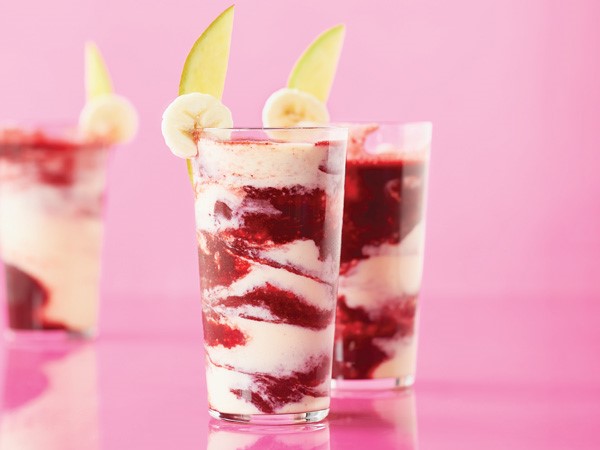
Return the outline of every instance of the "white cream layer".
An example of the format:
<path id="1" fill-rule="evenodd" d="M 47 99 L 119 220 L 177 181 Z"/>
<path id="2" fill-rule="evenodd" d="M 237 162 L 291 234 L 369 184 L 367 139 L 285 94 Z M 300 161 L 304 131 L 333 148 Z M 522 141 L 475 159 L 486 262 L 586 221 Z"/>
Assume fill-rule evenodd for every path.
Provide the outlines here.
<path id="1" fill-rule="evenodd" d="M 0 254 L 5 263 L 12 265 L 40 281 L 48 291 L 49 297 L 44 319 L 64 324 L 73 330 L 88 331 L 95 329 L 97 320 L 101 244 L 103 232 L 101 197 L 105 186 L 105 166 L 108 153 L 101 149 L 78 153 L 72 161 L 75 165 L 72 169 L 74 178 L 67 186 L 48 184 L 35 178 L 36 168 L 21 161 L 0 160 L 0 173 L 3 179 L 0 183 Z M 47 161 L 44 170 L 53 169 L 51 161 Z M 56 169 L 59 173 L 62 166 L 59 158 Z"/>
<path id="2" fill-rule="evenodd" d="M 205 348 L 210 359 L 216 364 L 222 366 L 231 366 L 243 372 L 252 373 L 267 373 L 288 375 L 293 372 L 302 371 L 308 359 L 330 354 L 333 341 L 334 323 L 322 330 L 315 330 L 285 323 L 275 323 L 258 321 L 239 317 L 228 317 L 226 324 L 239 329 L 249 338 L 246 344 L 229 348 L 219 345 Z"/>
<path id="3" fill-rule="evenodd" d="M 375 339 L 374 343 L 391 357 L 382 363 L 373 371 L 373 378 L 399 378 L 407 376 L 414 376 L 416 369 L 417 341 L 416 332 L 413 336 L 397 339 Z"/>
<path id="4" fill-rule="evenodd" d="M 202 183 L 197 184 L 196 190 L 195 215 L 197 230 L 206 231 L 212 233 L 222 230 L 239 228 L 241 224 L 238 211 L 244 198 L 243 192 L 229 189 L 221 185 L 212 183 Z M 229 219 L 222 217 L 216 217 L 214 213 L 216 202 L 222 202 L 231 208 L 236 214 Z"/>
<path id="5" fill-rule="evenodd" d="M 324 310 L 331 310 L 335 307 L 334 300 L 335 294 L 334 289 L 331 285 L 317 281 L 307 277 L 290 272 L 286 269 L 273 267 L 266 265 L 254 264 L 249 273 L 227 287 L 218 287 L 208 290 L 203 290 L 203 299 L 206 303 L 211 304 L 220 299 L 232 296 L 242 296 L 260 287 L 264 286 L 268 283 L 280 289 L 291 292 L 301 297 L 308 303 Z"/>
<path id="6" fill-rule="evenodd" d="M 319 249 L 313 240 L 297 240 L 290 243 L 267 249 L 260 251 L 259 256 L 264 259 L 286 266 L 291 266 L 301 270 L 302 272 L 312 276 L 319 277 L 325 281 L 331 283 L 333 282 L 333 268 L 335 267 L 330 258 L 323 261 L 319 260 Z"/>
<path id="7" fill-rule="evenodd" d="M 399 244 L 394 245 L 386 244 L 376 247 L 365 248 L 363 252 L 371 257 L 361 260 L 349 272 L 341 276 L 339 280 L 338 294 L 345 296 L 347 305 L 352 308 L 361 307 L 369 309 L 375 309 L 379 308 L 392 299 L 402 295 L 416 295 L 420 291 L 423 267 L 423 246 L 424 230 L 423 223 L 419 223 Z"/>
<path id="8" fill-rule="evenodd" d="M 320 175 L 319 167 L 325 165 L 329 152 L 328 146 L 318 146 L 308 143 L 233 143 L 219 142 L 208 139 L 201 139 L 199 143 L 200 152 L 198 160 L 202 168 L 203 176 L 228 186 L 249 186 L 261 188 L 269 187 L 274 188 L 298 185 L 308 188 L 323 187 L 323 181 L 319 181 Z"/>
<path id="9" fill-rule="evenodd" d="M 29 188 L 3 189 L 0 210 L 0 249 L 3 262 L 14 266 L 39 280 L 48 291 L 49 297 L 44 313 L 46 320 L 64 324 L 74 330 L 87 331 L 96 327 L 97 317 L 101 243 L 103 228 L 101 218 L 93 215 L 83 215 L 75 212 L 71 200 L 59 189 L 42 185 Z"/>

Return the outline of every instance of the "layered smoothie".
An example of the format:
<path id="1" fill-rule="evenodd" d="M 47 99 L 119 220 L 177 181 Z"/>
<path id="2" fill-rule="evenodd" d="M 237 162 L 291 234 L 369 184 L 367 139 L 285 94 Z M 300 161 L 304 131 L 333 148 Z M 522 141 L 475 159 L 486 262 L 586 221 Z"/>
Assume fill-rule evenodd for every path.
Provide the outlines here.
<path id="1" fill-rule="evenodd" d="M 344 218 L 333 372 L 333 377 L 340 386 L 350 386 L 344 380 L 390 379 L 391 385 L 411 385 L 415 374 L 417 302 L 421 285 L 423 261 L 425 216 L 425 201 L 430 140 L 430 124 L 412 124 L 403 126 L 353 126 L 351 130 L 346 173 Z"/>
<path id="2" fill-rule="evenodd" d="M 316 134 L 313 129 L 299 130 L 278 130 L 278 139 L 245 140 L 233 138 L 220 139 L 205 131 L 199 142 L 199 156 L 193 160 L 197 231 L 207 371 L 209 409 L 219 415 L 290 414 L 325 411 L 329 408 L 329 392 L 340 245 L 346 131 L 342 129 L 319 130 L 328 139 L 317 142 L 306 139 Z"/>
<path id="3" fill-rule="evenodd" d="M 4 272 L 9 336 L 44 338 L 57 335 L 78 336 L 92 336 L 97 327 L 101 242 L 103 228 L 102 213 L 106 168 L 109 147 L 130 141 L 136 134 L 138 122 L 136 110 L 129 100 L 113 91 L 110 75 L 98 48 L 92 41 L 85 45 L 85 78 L 86 100 L 75 126 L 0 125 L 0 258 Z"/>
<path id="4" fill-rule="evenodd" d="M 298 62 L 299 68 L 286 87 L 277 90 L 268 98 L 262 110 L 263 128 L 235 128 L 232 111 L 220 100 L 224 92 L 235 9 L 231 6 L 221 13 L 194 43 L 185 61 L 179 83 L 179 95 L 167 106 L 162 115 L 161 130 L 166 145 L 175 156 L 185 159 L 194 190 L 209 408 L 212 417 L 246 423 L 289 424 L 323 420 L 328 412 L 341 237 L 347 128 L 321 127 L 330 120 L 326 103 L 344 37 L 344 25 L 327 30 L 311 44 Z"/>
<path id="5" fill-rule="evenodd" d="M 105 182 L 105 172 L 108 149 L 103 145 L 83 140 L 74 136 L 51 134 L 40 130 L 0 129 L 0 255 L 5 271 L 8 326 L 10 330 L 64 330 L 75 333 L 89 334 L 95 330 L 97 319 L 101 243 L 103 226 L 101 217 Z"/>

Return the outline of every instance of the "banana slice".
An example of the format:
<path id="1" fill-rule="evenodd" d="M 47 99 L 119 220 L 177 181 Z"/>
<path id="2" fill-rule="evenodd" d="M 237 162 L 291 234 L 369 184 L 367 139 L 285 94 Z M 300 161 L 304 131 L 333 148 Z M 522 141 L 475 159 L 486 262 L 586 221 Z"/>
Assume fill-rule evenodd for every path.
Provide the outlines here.
<path id="1" fill-rule="evenodd" d="M 87 101 L 80 114 L 79 121 L 79 126 L 85 135 L 91 138 L 104 140 L 113 143 L 123 143 L 131 140 L 136 133 L 138 128 L 138 118 L 137 113 L 131 102 L 124 97 L 114 94 L 104 94 Z"/>
<path id="2" fill-rule="evenodd" d="M 267 128 L 274 128 L 295 127 L 307 122 L 312 123 L 323 124 L 329 122 L 329 114 L 324 103 L 313 95 L 293 88 L 282 88 L 271 95 L 266 102 L 262 112 L 262 116 L 263 126 Z"/>
<path id="3" fill-rule="evenodd" d="M 204 128 L 233 128 L 232 112 L 216 98 L 210 95 L 195 92 L 178 96 L 166 109 L 163 114 L 161 128 L 165 142 L 175 156 L 189 159 L 197 155 L 198 151 L 197 144 L 200 130 Z"/>

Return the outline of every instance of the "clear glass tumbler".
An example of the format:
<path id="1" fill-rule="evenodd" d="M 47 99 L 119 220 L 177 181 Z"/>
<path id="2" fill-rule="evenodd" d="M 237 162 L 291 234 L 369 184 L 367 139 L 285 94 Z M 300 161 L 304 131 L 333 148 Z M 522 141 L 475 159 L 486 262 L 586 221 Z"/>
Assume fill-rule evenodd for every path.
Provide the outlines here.
<path id="1" fill-rule="evenodd" d="M 3 263 L 6 286 L 7 335 L 11 337 L 46 338 L 53 336 L 93 336 L 97 327 L 101 246 L 103 229 L 102 216 L 106 167 L 109 152 L 107 146 L 80 138 L 74 128 L 41 126 L 29 128 L 0 128 L 0 258 Z"/>
<path id="2" fill-rule="evenodd" d="M 420 292 L 423 264 L 427 179 L 431 141 L 431 122 L 430 123 L 351 125 L 346 172 L 344 216 L 333 371 L 333 386 L 337 388 L 387 388 L 411 385 L 414 381 L 416 363 L 417 323 L 417 300 Z"/>
<path id="3" fill-rule="evenodd" d="M 199 154 L 192 162 L 203 319 L 209 409 L 212 416 L 220 419 L 267 424 L 280 424 L 319 421 L 328 414 L 341 233 L 347 129 L 341 128 L 292 128 L 285 129 L 204 129 L 199 140 Z"/>

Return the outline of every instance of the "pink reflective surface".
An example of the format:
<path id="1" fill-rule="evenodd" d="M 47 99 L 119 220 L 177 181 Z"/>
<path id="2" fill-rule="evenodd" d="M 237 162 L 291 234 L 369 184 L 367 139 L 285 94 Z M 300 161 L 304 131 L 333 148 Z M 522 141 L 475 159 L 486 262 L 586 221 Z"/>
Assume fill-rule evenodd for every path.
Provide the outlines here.
<path id="1" fill-rule="evenodd" d="M 237 5 L 231 64 L 224 98 L 239 125 L 257 124 L 265 98 L 283 84 L 296 56 L 317 33 L 336 23 L 347 23 L 347 40 L 329 105 L 333 120 L 431 120 L 435 123 L 416 391 L 415 395 L 417 440 L 420 449 L 600 449 L 600 268 L 600 176 L 600 134 L 597 129 L 600 106 L 598 47 L 600 4 L 597 0 L 414 1 L 312 0 L 293 2 L 265 0 Z M 174 96 L 188 46 L 229 1 L 179 0 L 175 8 L 168 2 L 147 2 L 141 15 L 138 0 L 90 2 L 38 1 L 4 2 L 0 11 L 0 52 L 4 62 L 0 96 L 0 119 L 76 118 L 83 102 L 81 49 L 86 38 L 98 41 L 120 92 L 132 99 L 141 113 L 141 132 L 132 144 L 116 152 L 110 172 L 99 341 L 85 347 L 44 349 L 33 353 L 0 348 L 0 449 L 201 449 L 207 447 L 209 435 L 224 448 L 302 447 L 304 441 L 327 448 L 402 448 L 406 433 L 398 412 L 385 418 L 372 410 L 401 411 L 407 400 L 381 400 L 376 407 L 365 406 L 364 400 L 336 399 L 326 430 L 296 444 L 290 433 L 283 439 L 268 433 L 245 434 L 209 428 L 204 386 L 192 194 L 183 163 L 165 149 L 159 130 L 160 115 Z M 167 24 L 176 24 L 168 33 L 155 33 Z"/>
<path id="2" fill-rule="evenodd" d="M 546 331 L 535 322 L 533 309 L 520 311 L 537 330 L 537 339 L 522 340 L 518 317 L 506 309 L 492 312 L 453 310 L 454 331 L 442 326 L 451 309 L 439 302 L 440 310 L 423 308 L 420 367 L 415 390 L 402 392 L 336 393 L 330 417 L 321 425 L 273 428 L 229 424 L 210 419 L 207 413 L 200 320 L 200 305 L 191 300 L 114 298 L 107 302 L 103 317 L 101 338 L 90 343 L 3 344 L 0 356 L 0 383 L 1 387 L 0 446 L 1 450 L 110 449 L 296 449 L 483 449 L 591 449 L 600 447 L 600 380 L 592 377 L 599 361 L 595 350 L 600 332 L 593 324 L 598 308 L 589 308 L 589 314 L 572 314 L 548 323 Z M 511 361 L 509 350 L 519 355 L 519 347 L 527 348 L 531 359 L 522 361 L 522 367 L 509 372 L 502 368 Z M 495 335 L 493 323 L 503 323 L 511 333 Z M 490 331 L 478 334 L 473 344 L 469 334 L 480 327 Z M 432 371 L 433 360 L 448 365 L 447 377 L 441 366 Z M 508 344 L 504 353 L 493 346 L 493 342 Z M 562 365 L 571 364 L 561 373 L 552 373 Z M 490 350 L 497 361 L 489 364 Z M 560 331 L 560 339 L 552 337 Z M 489 376 L 496 369 L 497 377 Z"/>

